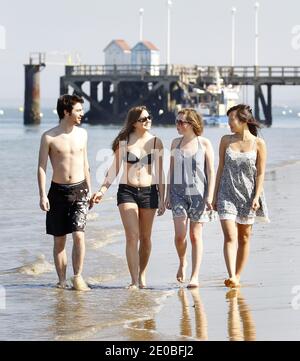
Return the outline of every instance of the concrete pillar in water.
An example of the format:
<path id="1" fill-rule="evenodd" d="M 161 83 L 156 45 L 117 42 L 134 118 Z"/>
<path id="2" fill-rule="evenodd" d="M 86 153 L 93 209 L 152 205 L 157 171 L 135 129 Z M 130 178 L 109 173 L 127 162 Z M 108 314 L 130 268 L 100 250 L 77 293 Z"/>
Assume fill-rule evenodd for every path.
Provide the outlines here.
<path id="1" fill-rule="evenodd" d="M 24 115 L 24 125 L 36 124 L 40 124 L 40 69 L 39 65 L 25 65 L 25 92 Z"/>
<path id="2" fill-rule="evenodd" d="M 40 71 L 44 68 L 45 64 L 42 59 L 42 55 L 38 53 L 39 57 L 37 63 L 33 65 L 34 61 L 32 57 L 30 59 L 30 64 L 25 64 L 25 90 L 24 113 L 24 125 L 35 125 L 40 124 L 40 118 L 41 120 L 40 111 Z"/>

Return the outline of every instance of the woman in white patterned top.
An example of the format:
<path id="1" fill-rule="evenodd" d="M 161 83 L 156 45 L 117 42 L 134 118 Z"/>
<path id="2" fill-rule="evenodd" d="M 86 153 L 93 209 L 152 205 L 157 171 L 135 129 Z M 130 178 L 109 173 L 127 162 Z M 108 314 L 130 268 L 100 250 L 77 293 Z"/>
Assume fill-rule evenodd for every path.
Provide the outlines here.
<path id="1" fill-rule="evenodd" d="M 267 208 L 264 197 L 263 186 L 265 172 L 266 156 L 266 146 L 264 140 L 257 137 L 257 128 L 259 128 L 259 123 L 254 119 L 250 107 L 246 105 L 240 104 L 229 109 L 227 113 L 229 120 L 229 125 L 233 134 L 223 136 L 220 143 L 219 152 L 219 164 L 217 173 L 213 204 L 215 210 L 217 210 L 220 218 L 224 237 L 224 255 L 229 277 L 224 282 L 226 286 L 232 288 L 239 287 L 241 273 L 248 259 L 250 247 L 250 237 L 254 221 L 260 219 L 268 222 Z"/>

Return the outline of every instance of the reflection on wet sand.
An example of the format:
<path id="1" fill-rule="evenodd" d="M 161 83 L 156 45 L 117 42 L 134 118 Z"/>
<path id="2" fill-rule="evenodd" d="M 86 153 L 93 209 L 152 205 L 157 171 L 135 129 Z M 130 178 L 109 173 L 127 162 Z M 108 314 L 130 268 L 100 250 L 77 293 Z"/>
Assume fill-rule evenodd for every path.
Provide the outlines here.
<path id="1" fill-rule="evenodd" d="M 178 292 L 178 296 L 181 302 L 182 310 L 182 315 L 180 325 L 181 335 L 187 337 L 193 337 L 192 326 L 192 320 L 190 312 L 190 307 L 189 300 L 187 292 L 190 292 L 193 300 L 194 305 L 192 307 L 194 308 L 195 326 L 195 334 L 194 338 L 201 340 L 208 340 L 207 325 L 207 320 L 203 304 L 200 297 L 199 288 L 191 289 L 187 291 L 185 288 L 180 288 Z"/>
<path id="2" fill-rule="evenodd" d="M 154 318 L 154 314 L 152 310 L 154 305 L 156 304 L 155 295 L 150 292 L 146 291 L 135 290 L 131 290 L 126 292 L 127 295 L 121 308 L 127 313 L 127 318 L 130 319 L 137 318 L 141 318 L 140 320 L 129 322 L 124 329 L 126 339 L 133 341 L 147 340 L 148 341 L 154 340 L 157 338 L 156 333 L 156 323 Z"/>
<path id="3" fill-rule="evenodd" d="M 93 322 L 91 318 L 91 314 L 86 301 L 86 296 L 80 292 L 61 290 L 57 290 L 53 312 L 50 314 L 52 319 L 51 326 L 53 328 L 52 333 L 56 335 L 55 340 L 70 340 L 83 339 L 93 332 L 92 328 Z"/>
<path id="4" fill-rule="evenodd" d="M 230 341 L 256 341 L 256 330 L 255 325 L 250 309 L 241 293 L 240 289 L 233 289 L 226 293 L 226 299 L 229 304 L 228 319 L 228 332 Z"/>

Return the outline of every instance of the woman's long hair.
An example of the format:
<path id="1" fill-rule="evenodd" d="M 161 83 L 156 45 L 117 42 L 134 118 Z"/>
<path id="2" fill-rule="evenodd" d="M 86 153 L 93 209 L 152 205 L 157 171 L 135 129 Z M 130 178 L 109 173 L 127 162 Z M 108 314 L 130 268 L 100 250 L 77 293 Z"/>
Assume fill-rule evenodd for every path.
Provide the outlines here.
<path id="1" fill-rule="evenodd" d="M 260 125 L 254 117 L 252 113 L 252 110 L 249 105 L 242 104 L 238 104 L 238 105 L 231 107 L 227 112 L 227 116 L 234 111 L 236 111 L 236 115 L 240 122 L 247 123 L 249 130 L 253 135 L 257 137 L 258 135 L 258 131 L 261 127 Z"/>
<path id="2" fill-rule="evenodd" d="M 117 150 L 119 146 L 119 142 L 122 141 L 128 140 L 129 136 L 134 130 L 134 125 L 138 120 L 143 110 L 147 110 L 146 106 L 138 106 L 132 108 L 128 111 L 126 119 L 123 127 L 117 136 L 114 140 L 112 144 L 112 149 L 114 153 Z"/>
<path id="3" fill-rule="evenodd" d="M 198 136 L 202 135 L 204 126 L 204 123 L 202 117 L 195 109 L 191 108 L 183 108 L 177 113 L 184 115 L 187 122 L 192 126 L 194 133 Z"/>

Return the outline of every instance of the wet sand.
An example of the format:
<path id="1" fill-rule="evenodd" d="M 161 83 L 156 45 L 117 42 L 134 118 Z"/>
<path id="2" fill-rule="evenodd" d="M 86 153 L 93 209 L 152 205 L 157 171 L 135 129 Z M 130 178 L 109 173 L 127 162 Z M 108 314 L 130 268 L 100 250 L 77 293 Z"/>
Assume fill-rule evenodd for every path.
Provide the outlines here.
<path id="1" fill-rule="evenodd" d="M 227 273 L 222 253 L 223 245 L 221 229 L 218 222 L 207 225 L 204 231 L 204 252 L 200 280 L 201 285 L 199 289 L 191 290 L 186 289 L 186 285 L 181 286 L 176 282 L 177 258 L 173 241 L 173 231 L 170 212 L 162 218 L 156 218 L 153 235 L 153 248 L 148 273 L 148 284 L 151 289 L 137 292 L 151 292 L 155 290 L 168 288 L 170 293 L 163 303 L 162 309 L 148 322 L 133 323 L 124 328 L 115 328 L 101 334 L 101 339 L 119 340 L 189 340 L 193 339 L 202 340 L 300 340 L 300 311 L 291 306 L 297 304 L 296 294 L 292 293 L 293 287 L 300 285 L 300 246 L 298 233 L 300 214 L 298 202 L 299 198 L 300 170 L 299 163 L 285 165 L 267 172 L 265 188 L 271 224 L 255 223 L 252 237 L 250 258 L 242 277 L 242 286 L 240 290 L 230 290 L 222 285 Z"/>
<path id="2" fill-rule="evenodd" d="M 299 195 L 300 165 L 293 163 L 299 152 L 299 129 L 283 128 L 287 136 L 282 137 L 283 129 L 272 127 L 265 132 L 268 148 L 273 150 L 268 156 L 271 165 L 281 163 L 280 167 L 268 172 L 266 183 L 266 195 L 272 223 L 255 225 L 249 262 L 243 276 L 241 293 L 230 292 L 223 286 L 226 270 L 222 254 L 223 242 L 219 222 L 207 225 L 204 230 L 204 254 L 200 278 L 201 288 L 193 291 L 182 289 L 176 281 L 177 257 L 173 241 L 173 224 L 170 211 L 155 220 L 153 236 L 153 247 L 149 265 L 147 281 L 149 289 L 133 291 L 125 289 L 129 279 L 125 256 L 125 244 L 123 231 L 116 205 L 116 187 L 112 187 L 100 206 L 94 209 L 89 215 L 89 223 L 86 234 L 87 249 L 83 275 L 92 287 L 92 291 L 83 293 L 55 288 L 57 278 L 53 263 L 52 248 L 52 237 L 45 235 L 45 215 L 39 210 L 36 180 L 32 172 L 35 167 L 41 132 L 51 126 L 46 124 L 38 130 L 24 129 L 22 125 L 11 126 L 3 133 L 0 144 L 2 152 L 3 192 L 0 205 L 1 210 L 0 295 L 0 339 L 5 340 L 178 340 L 201 339 L 215 340 L 244 339 L 271 340 L 300 339 L 300 310 L 292 309 L 300 306 L 300 299 L 292 291 L 300 293 L 299 226 Z M 93 127 L 89 134 L 90 165 L 95 177 L 99 163 L 95 156 L 99 149 L 104 149 L 118 130 Z M 168 128 L 156 129 L 167 148 L 175 133 Z M 227 130 L 215 129 L 206 129 L 207 135 L 213 142 L 215 150 L 221 135 Z M 67 277 L 72 277 L 71 254 L 72 242 L 69 237 L 67 244 L 68 262 Z M 1 291 L 5 293 L 6 308 L 1 301 Z M 17 180 L 26 178 L 26 193 L 23 184 Z M 281 166 L 286 159 L 291 163 L 286 166 Z M 12 193 L 18 202 L 11 202 Z M 93 179 L 94 187 L 100 183 Z M 10 167 L 17 162 L 18 167 Z"/>

